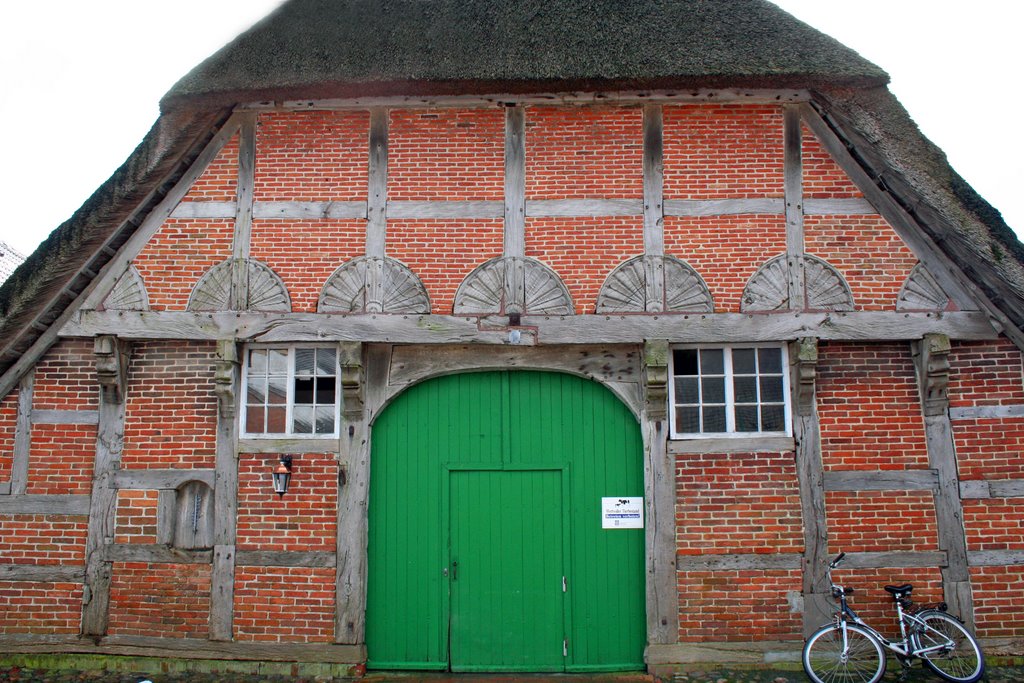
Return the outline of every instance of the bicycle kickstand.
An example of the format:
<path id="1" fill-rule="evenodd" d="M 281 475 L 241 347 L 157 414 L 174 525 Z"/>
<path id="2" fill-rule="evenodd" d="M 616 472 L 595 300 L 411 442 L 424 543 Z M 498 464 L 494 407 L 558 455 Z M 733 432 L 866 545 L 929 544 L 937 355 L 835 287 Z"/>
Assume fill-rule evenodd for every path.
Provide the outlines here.
<path id="1" fill-rule="evenodd" d="M 912 661 L 910 657 L 897 657 L 901 665 L 901 669 L 897 679 L 899 683 L 906 683 L 911 673 Z"/>

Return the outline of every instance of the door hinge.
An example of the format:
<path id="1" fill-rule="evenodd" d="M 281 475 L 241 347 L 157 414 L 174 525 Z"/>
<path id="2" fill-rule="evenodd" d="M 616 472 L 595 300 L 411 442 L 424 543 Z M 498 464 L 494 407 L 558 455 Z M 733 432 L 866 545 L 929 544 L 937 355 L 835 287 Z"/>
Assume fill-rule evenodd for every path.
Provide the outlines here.
<path id="1" fill-rule="evenodd" d="M 562 589 L 563 593 L 567 592 L 567 585 L 566 578 L 563 574 L 562 581 Z"/>
<path id="2" fill-rule="evenodd" d="M 567 646 L 567 639 L 563 639 L 563 657 L 567 657 L 568 653 Z"/>

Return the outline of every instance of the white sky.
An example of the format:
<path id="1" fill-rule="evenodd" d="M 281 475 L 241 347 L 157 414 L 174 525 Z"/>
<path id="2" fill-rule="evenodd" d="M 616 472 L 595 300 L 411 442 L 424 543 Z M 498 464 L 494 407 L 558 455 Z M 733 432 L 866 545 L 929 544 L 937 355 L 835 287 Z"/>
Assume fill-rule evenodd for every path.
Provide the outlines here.
<path id="1" fill-rule="evenodd" d="M 35 2 L 5 2 L 0 12 L 0 189 L 0 239 L 27 255 L 56 227 L 69 217 L 133 150 L 156 119 L 160 97 L 190 69 L 279 4 L 281 0 L 176 0 L 172 4 L 141 0 L 42 0 Z M 973 187 L 1003 214 L 1009 225 L 1024 235 L 1024 140 L 1019 128 L 1024 115 L 1022 26 L 1023 0 L 776 0 L 785 10 L 848 45 L 887 71 L 892 77 L 891 87 L 928 137 L 946 152 L 951 162 Z"/>

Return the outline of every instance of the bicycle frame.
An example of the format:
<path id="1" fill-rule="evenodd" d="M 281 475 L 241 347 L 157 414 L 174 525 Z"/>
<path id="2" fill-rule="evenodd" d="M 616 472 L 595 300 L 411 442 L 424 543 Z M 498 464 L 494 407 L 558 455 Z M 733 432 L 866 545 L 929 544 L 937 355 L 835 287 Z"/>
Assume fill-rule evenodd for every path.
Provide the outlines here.
<path id="1" fill-rule="evenodd" d="M 870 633 L 887 649 L 904 658 L 915 657 L 940 651 L 953 646 L 953 642 L 913 614 L 905 612 L 899 599 L 895 601 L 900 632 L 900 640 L 890 640 L 876 629 L 868 624 L 848 605 L 845 589 L 833 584 L 833 592 L 840 598 L 840 608 L 835 617 L 843 635 L 843 648 L 847 648 L 847 638 L 846 625 L 851 622 L 856 624 Z M 923 632 L 927 631 L 942 638 L 945 642 L 922 648 L 913 648 L 911 634 L 908 624 L 913 628 Z"/>

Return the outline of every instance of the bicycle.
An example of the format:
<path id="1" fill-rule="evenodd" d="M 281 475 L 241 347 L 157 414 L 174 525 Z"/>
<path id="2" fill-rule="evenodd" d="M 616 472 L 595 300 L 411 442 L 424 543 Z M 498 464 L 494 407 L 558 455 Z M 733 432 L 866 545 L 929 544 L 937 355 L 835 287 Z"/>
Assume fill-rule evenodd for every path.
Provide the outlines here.
<path id="1" fill-rule="evenodd" d="M 891 641 L 864 621 L 848 605 L 847 598 L 854 590 L 833 584 L 831 573 L 846 556 L 841 552 L 828 566 L 828 575 L 833 597 L 840 602 L 833 622 L 821 627 L 807 639 L 802 652 L 802 662 L 805 673 L 814 683 L 877 683 L 886 671 L 886 657 L 883 647 L 893 652 L 903 667 L 901 679 L 906 676 L 913 660 L 919 658 L 926 666 L 943 679 L 956 683 L 975 683 L 984 674 L 984 658 L 978 643 L 957 618 L 945 611 L 945 604 L 917 609 L 909 597 L 913 589 L 912 584 L 888 585 L 883 588 L 894 598 L 901 639 Z"/>

